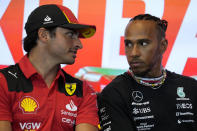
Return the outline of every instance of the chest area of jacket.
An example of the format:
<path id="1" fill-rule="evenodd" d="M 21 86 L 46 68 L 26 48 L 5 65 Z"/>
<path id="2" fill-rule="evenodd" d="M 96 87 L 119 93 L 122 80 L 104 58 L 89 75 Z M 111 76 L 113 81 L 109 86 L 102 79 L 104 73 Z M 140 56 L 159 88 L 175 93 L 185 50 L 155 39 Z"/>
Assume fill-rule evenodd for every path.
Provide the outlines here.
<path id="1" fill-rule="evenodd" d="M 168 129 L 173 128 L 179 128 L 190 125 L 192 128 L 192 126 L 195 122 L 195 118 L 194 117 L 196 112 L 196 108 L 193 99 L 192 93 L 187 90 L 188 87 L 180 86 L 181 85 L 176 86 L 176 85 L 170 87 L 164 85 L 157 89 L 153 89 L 150 87 L 134 86 L 130 92 L 129 94 L 130 96 L 130 113 L 132 114 L 134 122 L 136 123 L 137 130 L 145 130 L 160 129 L 158 128 L 162 126 L 160 125 L 165 125 L 164 127 Z"/>
<path id="2" fill-rule="evenodd" d="M 65 94 L 58 92 L 52 93 L 54 94 L 42 93 L 36 93 L 33 92 L 29 93 L 17 93 L 12 101 L 12 110 L 13 122 L 14 127 L 19 128 L 23 130 L 28 129 L 41 129 L 45 127 L 45 126 L 49 124 L 58 125 L 61 127 L 68 127 L 72 128 L 75 124 L 76 119 L 78 110 L 81 102 L 81 98 L 74 96 L 66 96 Z"/>

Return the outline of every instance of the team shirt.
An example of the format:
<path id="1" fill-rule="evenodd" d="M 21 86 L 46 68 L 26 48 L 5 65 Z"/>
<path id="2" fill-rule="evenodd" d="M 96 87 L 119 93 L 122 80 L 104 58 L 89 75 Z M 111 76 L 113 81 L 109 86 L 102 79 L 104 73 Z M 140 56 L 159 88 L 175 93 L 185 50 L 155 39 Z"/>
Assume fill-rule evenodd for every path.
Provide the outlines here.
<path id="1" fill-rule="evenodd" d="M 98 120 L 96 100 L 96 94 L 92 88 L 86 83 L 88 82 L 83 82 L 68 75 L 69 74 L 65 75 L 62 70 L 59 70 L 55 79 L 49 88 L 47 86 L 40 74 L 36 70 L 30 62 L 27 56 L 25 56 L 19 61 L 18 66 L 24 76 L 25 79 L 19 79 L 18 74 L 12 70 L 7 69 L 7 74 L 12 81 L 17 81 L 16 87 L 11 81 L 8 83 L 4 75 L 0 72 L 0 120 L 6 120 L 11 122 L 12 128 L 15 131 L 19 131 L 23 130 L 28 131 L 46 130 L 48 131 L 52 130 L 63 131 L 73 131 L 76 125 L 83 123 L 88 123 L 97 126 L 98 124 Z"/>
<path id="2" fill-rule="evenodd" d="M 128 72 L 125 73 L 115 78 L 102 92 L 99 96 L 98 99 L 99 112 L 101 125 L 103 131 L 141 131 L 197 131 L 197 94 L 196 96 L 197 88 L 197 82 L 195 79 L 183 76 L 167 71 L 167 75 L 166 79 L 164 83 L 161 87 L 157 88 L 153 88 L 141 85 L 136 82 Z"/>

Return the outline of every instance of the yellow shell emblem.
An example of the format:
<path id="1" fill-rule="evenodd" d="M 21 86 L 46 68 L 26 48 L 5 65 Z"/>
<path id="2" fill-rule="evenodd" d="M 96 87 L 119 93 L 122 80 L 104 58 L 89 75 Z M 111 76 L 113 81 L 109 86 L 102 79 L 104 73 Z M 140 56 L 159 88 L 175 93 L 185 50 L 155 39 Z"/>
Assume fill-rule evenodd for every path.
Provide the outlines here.
<path id="1" fill-rule="evenodd" d="M 33 113 L 37 110 L 38 106 L 38 104 L 34 98 L 30 97 L 26 97 L 22 99 L 20 103 L 20 107 L 21 107 L 24 113 Z"/>
<path id="2" fill-rule="evenodd" d="M 66 92 L 70 95 L 73 95 L 76 89 L 76 83 L 65 83 L 65 88 Z"/>

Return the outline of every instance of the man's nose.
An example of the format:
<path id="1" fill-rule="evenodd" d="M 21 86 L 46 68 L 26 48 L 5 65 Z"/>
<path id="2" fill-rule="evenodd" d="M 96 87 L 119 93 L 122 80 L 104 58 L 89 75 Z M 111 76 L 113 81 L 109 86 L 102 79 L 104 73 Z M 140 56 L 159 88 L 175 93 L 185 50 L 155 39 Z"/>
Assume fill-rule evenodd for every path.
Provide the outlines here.
<path id="1" fill-rule="evenodd" d="M 138 44 L 134 44 L 130 54 L 132 57 L 139 57 L 140 55 L 140 50 Z"/>
<path id="2" fill-rule="evenodd" d="M 83 47 L 83 46 L 80 39 L 78 37 L 76 40 L 75 38 L 75 43 L 77 48 L 80 49 L 84 48 Z"/>

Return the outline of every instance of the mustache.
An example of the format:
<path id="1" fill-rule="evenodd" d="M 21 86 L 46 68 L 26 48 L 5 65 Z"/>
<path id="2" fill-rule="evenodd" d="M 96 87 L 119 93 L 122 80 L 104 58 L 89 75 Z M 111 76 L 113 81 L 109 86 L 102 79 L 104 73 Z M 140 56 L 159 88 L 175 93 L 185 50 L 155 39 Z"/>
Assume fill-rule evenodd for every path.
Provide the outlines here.
<path id="1" fill-rule="evenodd" d="M 71 48 L 70 47 L 69 52 L 72 52 L 76 54 L 78 50 L 77 48 Z"/>
<path id="2" fill-rule="evenodd" d="M 138 59 L 133 59 L 128 63 L 132 63 L 130 64 L 135 63 L 144 63 L 142 60 Z"/>

